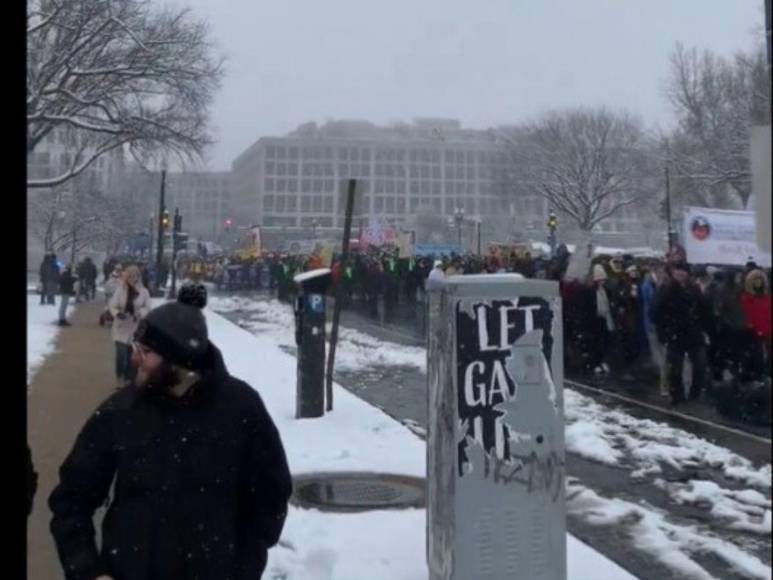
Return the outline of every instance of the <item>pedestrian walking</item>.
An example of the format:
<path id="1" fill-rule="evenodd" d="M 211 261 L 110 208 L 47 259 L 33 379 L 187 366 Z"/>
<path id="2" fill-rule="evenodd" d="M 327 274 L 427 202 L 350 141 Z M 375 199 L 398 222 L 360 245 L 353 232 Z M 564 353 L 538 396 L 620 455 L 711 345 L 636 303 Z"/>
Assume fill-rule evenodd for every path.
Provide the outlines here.
<path id="1" fill-rule="evenodd" d="M 197 307 L 174 302 L 152 310 L 138 326 L 133 357 L 138 370 L 134 385 L 113 394 L 87 421 L 60 470 L 60 481 L 48 500 L 53 515 L 51 528 L 67 580 L 86 579 L 145 580 L 259 580 L 267 563 L 267 550 L 278 542 L 285 521 L 292 482 L 279 434 L 256 389 L 229 374 L 219 350 L 208 338 L 205 318 Z M 101 550 L 97 546 L 93 521 L 94 512 L 106 502 L 114 480 L 113 492 L 103 521 Z"/>
<path id="2" fill-rule="evenodd" d="M 73 275 L 71 266 L 68 265 L 61 274 L 59 280 L 59 288 L 60 300 L 58 316 L 59 315 L 58 322 L 59 326 L 67 327 L 72 325 L 66 320 L 66 312 L 70 299 L 76 295 L 75 286 L 78 279 Z"/>
<path id="3" fill-rule="evenodd" d="M 115 344 L 115 371 L 119 388 L 124 386 L 133 379 L 134 371 L 131 364 L 131 345 L 133 335 L 140 320 L 145 317 L 150 310 L 150 297 L 148 291 L 142 284 L 139 268 L 135 266 L 130 266 L 124 271 L 122 283 L 118 286 L 109 303 L 109 310 L 113 319 L 112 328 L 112 338 Z"/>
<path id="4" fill-rule="evenodd" d="M 668 386 L 665 345 L 658 339 L 655 320 L 656 297 L 659 289 L 668 283 L 668 276 L 664 266 L 660 265 L 652 269 L 647 275 L 641 287 L 644 331 L 647 339 L 652 365 L 658 370 L 659 380 L 659 391 L 662 396 L 668 397 L 670 393 Z"/>
<path id="5" fill-rule="evenodd" d="M 741 295 L 741 304 L 746 322 L 749 347 L 749 353 L 747 369 L 747 378 L 759 379 L 766 374 L 765 369 L 769 368 L 771 335 L 771 298 L 768 286 L 768 280 L 764 272 L 758 268 L 750 271 L 746 276 L 744 291 Z"/>
<path id="6" fill-rule="evenodd" d="M 47 253 L 44 257 L 39 270 L 41 291 L 41 305 L 55 305 L 55 296 L 59 287 L 59 278 L 60 274 L 55 253 Z"/>
<path id="7" fill-rule="evenodd" d="M 689 395 L 689 399 L 698 399 L 705 385 L 707 366 L 706 347 L 710 321 L 707 302 L 700 289 L 690 278 L 687 265 L 683 263 L 676 263 L 671 266 L 671 277 L 673 282 L 660 289 L 656 301 L 655 316 L 658 339 L 666 345 L 666 356 L 668 368 L 668 381 L 671 394 L 672 404 L 679 404 L 685 401 L 682 374 L 685 356 L 689 358 L 692 369 L 692 378 Z"/>

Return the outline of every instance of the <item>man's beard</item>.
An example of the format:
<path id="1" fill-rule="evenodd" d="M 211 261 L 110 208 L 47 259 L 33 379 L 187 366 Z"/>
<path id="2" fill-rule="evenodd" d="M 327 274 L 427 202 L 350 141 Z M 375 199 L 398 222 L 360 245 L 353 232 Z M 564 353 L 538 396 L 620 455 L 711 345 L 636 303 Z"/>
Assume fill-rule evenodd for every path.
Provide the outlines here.
<path id="1" fill-rule="evenodd" d="M 158 392 L 167 392 L 178 383 L 180 379 L 178 371 L 175 366 L 168 362 L 164 361 L 153 371 L 146 377 L 141 377 L 139 371 L 135 381 L 137 386 Z"/>

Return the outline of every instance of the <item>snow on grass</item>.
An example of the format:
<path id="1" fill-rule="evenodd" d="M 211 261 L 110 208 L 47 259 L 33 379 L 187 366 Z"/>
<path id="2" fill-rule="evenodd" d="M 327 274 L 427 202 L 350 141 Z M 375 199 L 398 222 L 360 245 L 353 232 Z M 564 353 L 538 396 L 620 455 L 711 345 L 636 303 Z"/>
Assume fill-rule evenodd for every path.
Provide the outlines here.
<path id="1" fill-rule="evenodd" d="M 764 580 L 771 578 L 771 568 L 754 556 L 744 551 L 734 544 L 718 538 L 707 531 L 694 526 L 671 523 L 662 512 L 644 503 L 638 504 L 623 500 L 603 497 L 572 479 L 567 485 L 567 512 L 580 516 L 589 523 L 600 526 L 613 526 L 616 534 L 625 533 L 635 546 L 670 568 L 678 571 L 686 579 L 713 580 L 713 576 L 693 558 L 697 555 L 709 553 L 725 563 L 731 569 L 746 578 Z"/>
<path id="2" fill-rule="evenodd" d="M 336 370 L 355 372 L 374 366 L 410 366 L 426 371 L 426 351 L 422 348 L 407 346 L 379 340 L 367 334 L 340 326 L 336 355 Z M 275 299 L 260 300 L 238 297 L 212 297 L 210 301 L 210 307 L 217 312 L 226 313 L 239 312 L 245 314 L 238 324 L 260 335 L 271 336 L 278 345 L 295 348 L 295 322 L 292 307 Z M 329 324 L 327 336 L 330 336 Z"/>
<path id="3" fill-rule="evenodd" d="M 567 450 L 578 455 L 597 461 L 610 462 L 599 457 L 599 451 L 611 448 L 620 459 L 617 463 L 632 470 L 633 476 L 662 472 L 662 466 L 667 465 L 677 470 L 700 468 L 707 468 L 719 471 L 727 478 L 741 484 L 771 490 L 771 464 L 756 467 L 747 459 L 731 451 L 685 431 L 652 420 L 635 418 L 620 410 L 602 405 L 588 397 L 566 388 L 565 392 L 566 442 Z"/>
<path id="4" fill-rule="evenodd" d="M 679 471 L 690 469 L 715 470 L 735 485 L 749 486 L 744 490 L 730 490 L 708 480 L 684 484 L 657 483 L 675 502 L 705 509 L 715 525 L 729 529 L 770 536 L 771 519 L 770 500 L 758 490 L 770 493 L 771 465 L 755 467 L 749 460 L 701 438 L 663 423 L 633 417 L 618 409 L 607 407 L 582 394 L 565 389 L 566 445 L 568 451 L 598 462 L 630 469 L 632 478 L 658 475 L 666 467 Z M 596 508 L 581 512 L 595 523 L 613 524 L 630 519 L 637 521 L 636 546 L 647 552 L 656 552 L 663 563 L 693 578 L 710 578 L 709 574 L 689 556 L 698 552 L 714 552 L 740 573 L 750 578 L 769 577 L 770 569 L 734 544 L 717 538 L 706 537 L 699 542 L 691 539 L 705 537 L 695 529 L 680 527 L 668 522 L 659 512 L 620 500 L 601 502 L 604 508 L 601 512 Z M 359 370 L 378 365 L 411 365 L 423 368 L 425 349 L 384 342 L 342 327 L 339 360 L 345 368 Z M 291 308 L 276 301 L 237 299 L 215 299 L 213 307 L 222 311 L 242 311 L 248 316 L 242 323 L 260 338 L 294 348 L 294 323 Z M 319 464 L 327 470 L 326 460 L 352 459 L 349 465 L 356 464 L 360 457 L 351 449 L 345 449 L 337 456 L 328 454 Z M 324 437 L 323 433 L 314 432 L 313 437 Z M 585 501 L 587 493 L 579 499 Z"/>
<path id="5" fill-rule="evenodd" d="M 40 297 L 36 295 L 27 295 L 27 381 L 28 385 L 33 381 L 36 372 L 40 367 L 47 356 L 55 351 L 55 342 L 60 329 L 58 325 L 58 297 L 56 305 L 39 305 Z M 68 318 L 72 313 L 75 306 L 68 306 Z"/>
<path id="6" fill-rule="evenodd" d="M 728 490 L 711 481 L 701 480 L 696 480 L 685 483 L 679 482 L 667 482 L 661 479 L 656 479 L 655 484 L 669 493 L 672 498 L 679 503 L 706 509 L 717 523 L 729 529 L 745 531 L 767 536 L 771 536 L 771 501 L 758 491 L 750 489 L 740 490 Z"/>
<path id="7" fill-rule="evenodd" d="M 245 380 L 259 391 L 280 432 L 292 473 L 296 475 L 319 471 L 376 471 L 424 477 L 426 468 L 425 443 L 394 419 L 334 384 L 334 410 L 321 418 L 297 420 L 295 414 L 296 359 L 277 347 L 270 333 L 254 335 L 206 308 L 210 338 L 222 351 L 227 367 L 232 374 Z M 279 545 L 269 552 L 269 559 L 264 577 L 270 580 L 427 580 L 425 510 L 377 511 L 355 514 L 333 514 L 291 506 Z M 636 580 L 630 574 L 573 537 L 567 536 L 569 580 Z"/>

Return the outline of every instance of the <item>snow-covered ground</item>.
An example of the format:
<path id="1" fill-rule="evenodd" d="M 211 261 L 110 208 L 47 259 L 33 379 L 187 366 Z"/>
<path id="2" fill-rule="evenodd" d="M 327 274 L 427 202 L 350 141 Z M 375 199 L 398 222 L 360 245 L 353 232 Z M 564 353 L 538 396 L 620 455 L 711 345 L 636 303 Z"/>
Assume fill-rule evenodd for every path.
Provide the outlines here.
<path id="1" fill-rule="evenodd" d="M 643 501 L 634 503 L 616 498 L 605 498 L 574 480 L 568 493 L 570 511 L 597 525 L 615 526 L 615 531 L 628 528 L 637 548 L 689 578 L 711 578 L 710 574 L 694 559 L 695 555 L 710 553 L 743 577 L 765 579 L 771 578 L 771 568 L 750 553 L 755 544 L 771 542 L 771 465 L 756 466 L 736 453 L 667 424 L 633 417 L 618 409 L 602 405 L 579 393 L 565 389 L 566 440 L 567 450 L 590 460 L 629 471 L 632 484 L 648 479 L 676 505 L 688 505 L 698 510 L 709 524 L 700 526 L 674 522 L 668 515 Z M 223 312 L 241 312 L 239 324 L 261 339 L 294 349 L 294 323 L 290 307 L 275 300 L 215 297 L 210 300 L 211 308 Z M 337 360 L 345 370 L 364 370 L 376 365 L 404 365 L 426 371 L 425 349 L 377 340 L 363 333 L 341 328 Z M 715 531 L 723 529 L 741 532 L 741 546 L 718 537 Z M 715 474 L 714 482 L 696 477 L 694 473 Z"/>
<path id="2" fill-rule="evenodd" d="M 339 339 L 336 352 L 336 369 L 347 371 L 358 371 L 374 366 L 410 366 L 426 371 L 426 350 L 419 348 L 381 341 L 361 332 L 341 326 L 339 330 Z M 276 300 L 257 300 L 241 297 L 210 297 L 209 302 L 211 309 L 221 313 L 240 312 L 244 316 L 238 323 L 243 327 L 258 335 L 269 337 L 277 344 L 284 347 L 295 348 L 294 319 L 293 312 L 289 306 Z"/>
<path id="3" fill-rule="evenodd" d="M 211 339 L 222 349 L 229 371 L 247 381 L 260 392 L 281 433 L 292 473 L 303 474 L 322 470 L 328 472 L 353 470 L 383 472 L 420 476 L 425 474 L 425 443 L 398 422 L 336 385 L 334 411 L 321 418 L 301 420 L 294 419 L 296 359 L 280 349 L 272 333 L 251 333 L 234 325 L 208 308 L 206 312 Z M 425 559 L 425 510 L 379 511 L 357 514 L 336 514 L 291 507 L 279 546 L 271 550 L 265 578 L 274 580 L 427 580 L 428 574 Z M 622 569 L 569 535 L 568 540 L 568 567 L 570 580 L 626 580 L 634 578 Z"/>
<path id="4" fill-rule="evenodd" d="M 57 323 L 58 319 L 59 297 L 57 297 L 57 304 L 53 306 L 39 304 L 40 299 L 39 295 L 27 295 L 27 383 L 30 384 L 37 370 L 49 354 L 54 351 L 56 338 L 60 329 Z M 68 318 L 75 308 L 71 304 L 68 308 Z"/>

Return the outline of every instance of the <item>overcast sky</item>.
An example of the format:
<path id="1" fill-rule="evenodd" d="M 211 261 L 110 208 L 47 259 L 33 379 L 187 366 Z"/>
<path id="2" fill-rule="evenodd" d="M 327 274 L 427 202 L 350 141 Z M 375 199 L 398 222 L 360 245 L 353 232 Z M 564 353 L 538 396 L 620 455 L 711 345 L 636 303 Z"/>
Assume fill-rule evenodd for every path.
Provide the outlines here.
<path id="1" fill-rule="evenodd" d="M 213 126 L 219 142 L 210 153 L 210 169 L 229 169 L 234 158 L 261 136 L 282 135 L 304 122 L 348 118 L 366 119 L 379 124 L 422 117 L 458 118 L 464 126 L 478 128 L 527 120 L 548 109 L 600 104 L 626 109 L 640 116 L 649 125 L 667 126 L 673 118 L 663 94 L 668 55 L 676 41 L 726 54 L 753 47 L 754 33 L 764 26 L 763 0 L 206 0 L 178 0 L 177 4 L 189 4 L 198 15 L 211 21 L 213 34 L 227 60 L 227 73 L 213 110 Z"/>

